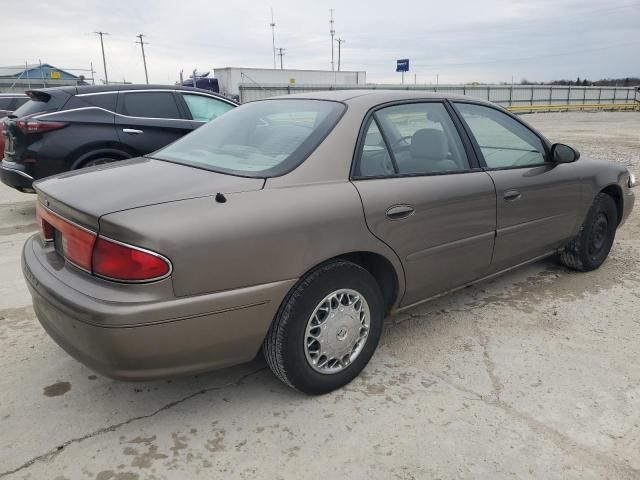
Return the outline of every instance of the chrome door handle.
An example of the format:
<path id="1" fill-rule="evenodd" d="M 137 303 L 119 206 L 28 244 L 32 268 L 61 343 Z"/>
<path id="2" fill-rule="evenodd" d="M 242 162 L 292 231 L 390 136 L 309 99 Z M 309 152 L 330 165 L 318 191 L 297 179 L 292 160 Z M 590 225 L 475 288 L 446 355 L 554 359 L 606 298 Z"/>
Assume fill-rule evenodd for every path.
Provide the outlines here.
<path id="1" fill-rule="evenodd" d="M 505 201 L 514 201 L 520 199 L 522 195 L 519 191 L 515 190 L 509 190 L 504 193 L 503 197 Z"/>
<path id="2" fill-rule="evenodd" d="M 386 215 L 389 219 L 396 220 L 403 219 L 408 217 L 415 213 L 415 207 L 408 205 L 395 205 L 391 207 L 386 211 Z"/>
<path id="3" fill-rule="evenodd" d="M 125 128 L 123 130 L 124 134 L 125 133 L 133 135 L 137 135 L 143 133 L 143 130 Z"/>

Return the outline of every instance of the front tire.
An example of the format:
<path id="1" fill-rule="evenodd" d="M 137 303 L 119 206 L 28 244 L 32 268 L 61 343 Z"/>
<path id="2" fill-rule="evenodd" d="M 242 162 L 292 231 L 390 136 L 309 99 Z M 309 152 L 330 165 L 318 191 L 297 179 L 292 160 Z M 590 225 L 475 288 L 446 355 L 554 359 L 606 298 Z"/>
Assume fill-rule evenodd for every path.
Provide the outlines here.
<path id="1" fill-rule="evenodd" d="M 311 271 L 292 289 L 284 300 L 264 341 L 263 349 L 266 360 L 274 374 L 286 384 L 304 393 L 315 395 L 327 393 L 351 382 L 368 363 L 376 348 L 382 331 L 384 308 L 381 292 L 377 282 L 369 272 L 358 265 L 344 260 L 336 260 L 324 264 Z"/>
<path id="2" fill-rule="evenodd" d="M 600 267 L 607 257 L 613 244 L 618 223 L 618 216 L 615 202 L 612 197 L 604 193 L 599 193 L 595 198 L 580 232 L 565 248 L 560 254 L 560 261 L 567 267 L 584 272 L 594 270 Z"/>

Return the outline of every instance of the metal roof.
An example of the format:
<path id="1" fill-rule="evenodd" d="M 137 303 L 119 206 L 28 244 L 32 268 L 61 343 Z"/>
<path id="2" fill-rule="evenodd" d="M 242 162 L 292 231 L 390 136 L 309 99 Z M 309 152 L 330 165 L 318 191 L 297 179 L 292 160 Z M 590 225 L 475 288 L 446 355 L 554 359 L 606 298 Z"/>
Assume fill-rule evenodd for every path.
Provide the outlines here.
<path id="1" fill-rule="evenodd" d="M 46 69 L 44 70 L 50 69 L 62 72 L 67 75 L 71 77 L 78 78 L 78 76 L 61 69 L 49 64 L 44 63 L 42 64 L 32 64 L 13 66 L 8 66 L 0 67 L 0 78 L 7 78 L 20 77 L 22 74 L 26 79 L 25 72 L 35 70 Z"/>

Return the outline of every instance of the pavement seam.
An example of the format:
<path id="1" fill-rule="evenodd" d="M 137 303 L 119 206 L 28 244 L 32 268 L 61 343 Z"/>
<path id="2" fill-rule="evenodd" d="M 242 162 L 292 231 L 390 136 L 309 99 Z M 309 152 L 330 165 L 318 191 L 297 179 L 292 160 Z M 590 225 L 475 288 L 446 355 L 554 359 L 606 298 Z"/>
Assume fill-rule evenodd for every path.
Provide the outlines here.
<path id="1" fill-rule="evenodd" d="M 149 414 L 137 416 L 110 426 L 102 428 L 80 437 L 70 439 L 53 449 L 43 454 L 36 456 L 14 469 L 0 473 L 0 479 L 21 471 L 41 461 L 52 460 L 70 445 L 76 443 L 80 443 L 88 439 L 96 437 L 106 433 L 114 432 L 120 428 L 140 420 L 148 419 L 162 412 L 170 409 L 200 395 L 227 388 L 240 386 L 246 379 L 263 371 L 268 370 L 266 366 L 248 373 L 242 376 L 236 381 L 225 384 L 200 390 L 192 393 L 178 400 L 169 403 L 161 407 Z"/>
<path id="2" fill-rule="evenodd" d="M 462 392 L 476 397 L 487 405 L 494 406 L 523 423 L 534 432 L 548 439 L 560 449 L 569 455 L 578 456 L 586 463 L 593 459 L 602 466 L 614 468 L 618 473 L 628 475 L 620 478 L 637 478 L 640 474 L 640 469 L 627 465 L 618 462 L 611 457 L 602 452 L 577 443 L 559 431 L 523 412 L 515 408 L 500 398 L 504 387 L 495 371 L 495 364 L 490 355 L 488 348 L 489 339 L 480 328 L 479 322 L 484 319 L 475 312 L 470 312 L 474 318 L 473 327 L 477 334 L 479 343 L 483 349 L 483 361 L 492 385 L 493 392 L 490 398 L 451 382 L 441 375 L 435 375 L 451 387 Z"/>

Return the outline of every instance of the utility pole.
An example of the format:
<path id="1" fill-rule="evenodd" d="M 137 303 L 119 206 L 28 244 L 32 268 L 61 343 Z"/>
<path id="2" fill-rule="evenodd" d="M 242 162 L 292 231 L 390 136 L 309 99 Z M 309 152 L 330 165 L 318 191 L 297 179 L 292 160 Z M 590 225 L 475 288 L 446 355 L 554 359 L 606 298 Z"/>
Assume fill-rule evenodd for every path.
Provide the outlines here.
<path id="1" fill-rule="evenodd" d="M 139 43 L 141 46 L 143 62 L 145 74 L 146 84 L 149 84 L 148 74 L 147 69 L 145 52 L 144 47 L 145 42 L 143 40 L 144 34 L 140 33 L 135 37 L 139 38 L 139 42 L 135 42 L 135 43 Z"/>
<path id="2" fill-rule="evenodd" d="M 337 71 L 340 71 L 341 67 L 341 44 L 346 42 L 344 41 L 346 40 L 339 38 L 337 38 L 336 41 L 338 44 L 338 56 Z"/>
<path id="3" fill-rule="evenodd" d="M 272 7 L 271 10 L 271 21 L 270 25 L 272 30 L 272 37 L 273 59 L 273 68 L 276 69 L 276 57 L 275 36 L 275 27 L 276 25 L 274 19 L 274 12 Z"/>
<path id="4" fill-rule="evenodd" d="M 278 54 L 280 57 L 280 69 L 283 70 L 283 56 L 286 54 L 284 53 L 286 49 L 282 48 L 281 48 L 276 49 L 280 52 Z"/>
<path id="5" fill-rule="evenodd" d="M 105 35 L 109 35 L 107 32 L 97 31 L 96 34 L 99 35 L 100 39 L 102 54 L 105 79 L 105 84 L 109 85 L 108 84 L 108 76 L 107 71 L 105 54 L 103 40 L 103 36 Z"/>
<path id="6" fill-rule="evenodd" d="M 334 9 L 330 9 L 330 25 L 331 47 L 331 65 L 332 71 L 335 71 L 334 60 L 334 35 L 335 37 L 334 20 L 333 15 Z"/>
<path id="7" fill-rule="evenodd" d="M 92 85 L 95 85 L 95 82 L 94 73 L 96 73 L 94 69 L 93 64 L 94 63 L 90 62 L 91 75 Z"/>

